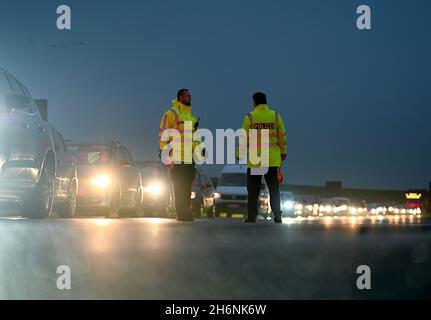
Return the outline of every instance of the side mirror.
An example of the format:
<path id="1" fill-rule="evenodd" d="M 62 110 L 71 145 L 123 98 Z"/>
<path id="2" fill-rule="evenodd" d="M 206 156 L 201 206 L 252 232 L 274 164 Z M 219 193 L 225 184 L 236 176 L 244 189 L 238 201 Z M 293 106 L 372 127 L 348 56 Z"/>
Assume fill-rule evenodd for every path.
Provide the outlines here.
<path id="1" fill-rule="evenodd" d="M 126 160 L 121 160 L 117 162 L 118 166 L 123 167 L 131 167 L 131 164 Z"/>

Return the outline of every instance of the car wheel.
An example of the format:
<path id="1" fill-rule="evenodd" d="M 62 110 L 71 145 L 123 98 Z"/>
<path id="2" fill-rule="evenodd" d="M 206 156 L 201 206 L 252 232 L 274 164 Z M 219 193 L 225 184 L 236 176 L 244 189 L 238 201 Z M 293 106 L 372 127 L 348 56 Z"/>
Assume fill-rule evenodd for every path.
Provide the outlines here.
<path id="1" fill-rule="evenodd" d="M 200 218 L 202 217 L 203 209 L 203 204 L 201 203 L 194 205 L 193 208 L 192 212 L 195 218 Z"/>
<path id="2" fill-rule="evenodd" d="M 120 216 L 120 211 L 119 207 L 120 201 L 120 196 L 118 192 L 114 193 L 111 201 L 111 205 L 109 209 L 108 208 L 108 213 L 107 217 L 110 218 L 119 218 Z"/>
<path id="3" fill-rule="evenodd" d="M 134 217 L 141 217 L 143 213 L 143 192 L 141 189 L 138 193 L 138 194 L 134 211 L 133 213 Z"/>
<path id="4" fill-rule="evenodd" d="M 65 202 L 59 209 L 58 215 L 63 218 L 72 218 L 75 216 L 77 207 L 77 187 L 75 183 L 73 183 L 70 187 L 68 199 Z"/>
<path id="5" fill-rule="evenodd" d="M 36 187 L 35 188 L 22 203 L 21 212 L 22 216 L 26 218 L 33 219 L 43 219 L 49 217 L 51 213 L 53 205 L 54 200 L 55 186 L 55 176 L 53 168 L 49 164 L 45 164 L 43 167 L 40 179 Z"/>
<path id="6" fill-rule="evenodd" d="M 140 190 L 137 195 L 135 206 L 135 208 L 134 209 L 130 209 L 120 210 L 120 217 L 123 218 L 136 218 L 141 216 L 142 214 L 143 209 L 142 198 L 142 193 Z"/>
<path id="7" fill-rule="evenodd" d="M 220 217 L 221 213 L 221 211 L 219 207 L 217 206 L 215 206 L 215 208 L 214 213 L 215 217 Z"/>
<path id="8" fill-rule="evenodd" d="M 215 212 L 215 206 L 212 206 L 207 212 L 207 218 L 210 219 L 214 218 Z"/>

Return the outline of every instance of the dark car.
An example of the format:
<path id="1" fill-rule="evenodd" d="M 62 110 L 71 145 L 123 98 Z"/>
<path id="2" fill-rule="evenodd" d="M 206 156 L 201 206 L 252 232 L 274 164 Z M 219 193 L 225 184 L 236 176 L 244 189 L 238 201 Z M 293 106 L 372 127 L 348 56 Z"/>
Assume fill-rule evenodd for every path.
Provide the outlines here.
<path id="1" fill-rule="evenodd" d="M 57 129 L 51 126 L 51 130 L 54 142 L 57 164 L 56 169 L 54 209 L 60 217 L 69 218 L 75 216 L 76 208 L 76 203 L 78 188 L 78 180 L 75 159 L 71 152 L 68 148 L 62 135 Z"/>
<path id="2" fill-rule="evenodd" d="M 136 166 L 132 156 L 128 149 L 119 143 L 114 142 L 110 144 L 70 144 L 69 147 L 75 156 L 78 175 L 79 185 L 77 200 L 77 209 L 79 213 L 91 212 L 101 215 L 111 217 L 134 217 L 140 215 L 142 208 L 143 190 L 141 176 Z"/>
<path id="3" fill-rule="evenodd" d="M 211 180 L 203 171 L 198 168 L 196 172 L 195 180 L 194 180 L 192 185 L 191 202 L 191 209 L 194 216 L 198 218 L 202 216 L 202 213 L 205 213 L 208 217 L 212 218 L 214 214 L 215 202 L 214 195 L 215 189 Z"/>
<path id="4" fill-rule="evenodd" d="M 169 216 L 174 210 L 174 198 L 173 187 L 169 176 L 169 172 L 165 165 L 159 162 L 138 162 L 137 165 L 140 171 L 142 177 L 144 194 L 143 192 L 143 209 L 144 215 L 155 215 L 165 217 Z"/>
<path id="5" fill-rule="evenodd" d="M 28 90 L 22 83 L 9 73 L 0 69 L 0 202 L 10 202 L 19 205 L 22 217 L 31 218 L 46 218 L 51 214 L 55 193 L 56 158 L 51 130 L 49 124 L 43 120 L 37 107 Z"/>

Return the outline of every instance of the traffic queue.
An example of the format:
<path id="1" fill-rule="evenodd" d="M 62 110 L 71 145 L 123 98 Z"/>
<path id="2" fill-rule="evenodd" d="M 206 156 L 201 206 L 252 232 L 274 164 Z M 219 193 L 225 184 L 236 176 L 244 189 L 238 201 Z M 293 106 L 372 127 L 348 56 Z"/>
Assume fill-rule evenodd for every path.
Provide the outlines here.
<path id="1" fill-rule="evenodd" d="M 187 222 L 195 218 L 241 215 L 247 219 L 248 209 L 255 206 L 257 210 L 248 219 L 253 223 L 257 216 L 280 222 L 282 217 L 366 216 L 403 215 L 422 216 L 421 195 L 413 192 L 406 194 L 407 204 L 379 204 L 353 203 L 350 199 L 339 197 L 327 199 L 301 197 L 285 191 L 278 192 L 277 170 L 256 176 L 249 174 L 253 167 L 249 165 L 226 165 L 217 180 L 212 179 L 198 166 L 188 171 L 188 165 L 180 164 L 174 168 L 162 162 L 136 161 L 128 148 L 116 140 L 107 144 L 81 144 L 65 140 L 60 131 L 45 120 L 26 86 L 10 73 L 0 69 L 0 203 L 13 204 L 19 207 L 21 215 L 26 218 L 47 218 L 55 211 L 59 217 L 68 218 L 90 215 L 103 216 L 111 218 L 151 216 L 164 217 L 176 217 Z M 286 157 L 285 134 L 281 119 L 277 113 L 269 109 L 266 103 L 266 95 L 257 92 L 254 96 L 255 111 L 245 117 L 244 126 L 247 130 L 257 126 L 271 129 L 273 139 L 270 145 L 271 159 L 274 163 L 270 169 L 278 168 Z M 173 108 L 166 112 L 161 123 L 161 131 L 170 125 L 174 127 L 190 118 L 196 129 L 200 120 L 192 115 L 190 106 L 191 96 L 187 89 L 181 89 L 173 103 Z M 184 216 L 178 215 L 179 209 L 184 211 Z M 191 176 L 190 184 L 183 184 Z M 263 123 L 270 121 L 275 117 L 275 123 Z M 271 189 L 275 196 L 271 200 Z M 188 199 L 177 199 L 184 196 Z"/>

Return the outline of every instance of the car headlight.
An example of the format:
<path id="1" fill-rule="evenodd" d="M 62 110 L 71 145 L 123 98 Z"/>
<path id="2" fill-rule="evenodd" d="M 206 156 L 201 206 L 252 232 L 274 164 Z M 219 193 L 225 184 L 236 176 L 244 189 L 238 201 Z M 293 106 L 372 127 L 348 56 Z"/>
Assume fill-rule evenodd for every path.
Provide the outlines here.
<path id="1" fill-rule="evenodd" d="M 151 184 L 143 188 L 145 193 L 149 193 L 155 195 L 159 195 L 162 191 L 162 186 L 160 184 L 157 183 Z"/>
<path id="2" fill-rule="evenodd" d="M 214 194 L 214 198 L 216 199 L 220 199 L 221 198 L 221 194 L 217 192 L 215 193 Z"/>
<path id="3" fill-rule="evenodd" d="M 192 191 L 191 194 L 191 199 L 196 199 L 196 194 L 197 196 L 196 192 Z"/>
<path id="4" fill-rule="evenodd" d="M 90 180 L 91 185 L 102 188 L 108 187 L 111 183 L 111 179 L 107 176 L 103 175 L 104 176 L 98 176 Z"/>
<path id="5" fill-rule="evenodd" d="M 293 209 L 293 205 L 294 206 L 292 201 L 285 201 L 283 204 L 283 208 L 288 209 Z"/>

